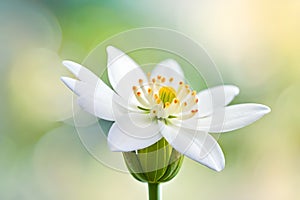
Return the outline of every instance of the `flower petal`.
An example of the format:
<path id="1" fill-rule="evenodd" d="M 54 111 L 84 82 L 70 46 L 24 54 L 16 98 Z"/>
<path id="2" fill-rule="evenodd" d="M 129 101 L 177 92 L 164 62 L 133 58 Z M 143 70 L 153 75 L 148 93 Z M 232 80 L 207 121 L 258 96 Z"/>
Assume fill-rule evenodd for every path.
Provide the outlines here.
<path id="1" fill-rule="evenodd" d="M 161 139 L 163 137 L 159 133 L 152 137 L 145 138 L 141 137 L 133 137 L 131 133 L 130 135 L 121 129 L 120 129 L 117 123 L 114 123 L 111 128 L 108 135 L 108 144 L 111 150 L 114 151 L 126 152 L 133 151 L 145 148 L 153 144 Z M 137 133 L 133 133 L 137 135 L 139 134 Z"/>
<path id="2" fill-rule="evenodd" d="M 214 112 L 214 110 L 219 109 L 217 108 L 223 107 L 227 105 L 233 100 L 235 96 L 239 94 L 239 88 L 235 86 L 231 85 L 220 85 L 222 86 L 218 86 L 204 90 L 198 93 L 197 96 L 199 101 L 198 102 L 198 116 L 201 117 L 207 116 Z"/>
<path id="3" fill-rule="evenodd" d="M 197 119 L 193 119 L 182 121 L 181 126 L 186 128 L 207 131 L 212 133 L 216 133 L 232 131 L 246 126 L 256 121 L 266 114 L 270 112 L 270 108 L 264 105 L 258 104 L 253 104 L 250 103 L 246 104 L 239 104 L 230 106 L 220 109 L 216 110 L 211 116 L 203 118 Z"/>
<path id="4" fill-rule="evenodd" d="M 165 125 L 161 122 L 160 126 L 163 126 L 161 133 L 163 136 L 169 143 L 174 148 L 181 153 L 195 161 L 200 163 L 216 171 L 220 171 L 224 168 L 225 164 L 225 159 L 222 151 L 220 147 L 216 141 L 212 136 L 205 132 L 199 131 L 192 131 L 187 129 L 179 128 L 173 125 Z"/>
<path id="5" fill-rule="evenodd" d="M 115 119 L 116 123 L 121 130 L 128 135 L 137 138 L 145 139 L 154 137 L 154 136 L 159 134 L 159 127 L 156 121 L 151 118 L 150 115 L 140 111 L 133 111 L 127 110 L 120 108 L 117 104 L 115 105 L 114 106 L 114 111 Z"/>
<path id="6" fill-rule="evenodd" d="M 157 66 L 153 69 L 151 73 L 151 77 L 154 78 L 158 76 L 162 76 L 166 78 L 167 78 L 167 84 L 167 85 L 171 86 L 175 89 L 177 89 L 178 85 L 178 84 L 180 81 L 184 81 L 184 73 L 182 69 L 178 63 L 175 60 L 171 59 L 167 59 L 157 64 Z M 171 78 L 173 78 L 173 81 L 168 81 Z"/>
<path id="7" fill-rule="evenodd" d="M 78 101 L 80 106 L 86 111 L 100 118 L 112 121 L 114 120 L 112 105 L 112 100 L 114 93 L 109 87 L 94 74 L 86 68 L 79 64 L 75 63 L 71 61 L 64 61 L 63 64 L 80 80 L 76 80 L 68 77 L 61 77 L 61 79 L 65 84 L 70 89 L 78 96 L 79 96 Z"/>
<path id="8" fill-rule="evenodd" d="M 72 73 L 73 73 L 75 77 L 76 77 L 80 80 L 93 85 L 97 84 L 97 83 L 99 79 L 95 74 L 86 68 L 79 64 L 72 61 L 70 61 L 66 60 L 62 62 L 65 67 Z"/>
<path id="9" fill-rule="evenodd" d="M 127 98 L 132 92 L 132 86 L 138 84 L 138 80 L 140 79 L 147 80 L 147 79 L 143 71 L 138 64 L 137 64 L 128 56 L 125 53 L 118 49 L 114 47 L 110 46 L 107 47 L 108 62 L 107 64 L 109 81 L 116 92 L 121 96 Z M 125 86 L 127 87 L 123 87 L 124 83 L 126 83 Z"/>

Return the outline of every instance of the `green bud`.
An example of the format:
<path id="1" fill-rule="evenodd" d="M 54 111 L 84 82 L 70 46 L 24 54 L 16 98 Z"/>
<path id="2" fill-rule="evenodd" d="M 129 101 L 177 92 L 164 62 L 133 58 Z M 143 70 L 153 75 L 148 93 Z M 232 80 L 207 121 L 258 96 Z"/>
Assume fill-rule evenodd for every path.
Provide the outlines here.
<path id="1" fill-rule="evenodd" d="M 155 183 L 159 183 L 166 182 L 170 180 L 175 177 L 179 170 L 182 164 L 184 156 L 177 151 L 163 138 L 154 144 L 146 148 L 139 150 L 131 152 L 123 152 L 123 156 L 126 164 L 130 172 L 134 178 L 142 182 Z"/>

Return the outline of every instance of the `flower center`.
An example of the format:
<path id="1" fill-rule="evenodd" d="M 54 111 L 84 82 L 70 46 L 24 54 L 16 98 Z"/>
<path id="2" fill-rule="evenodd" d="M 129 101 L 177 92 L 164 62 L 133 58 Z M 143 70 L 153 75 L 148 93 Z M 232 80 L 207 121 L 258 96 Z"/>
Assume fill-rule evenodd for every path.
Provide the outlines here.
<path id="1" fill-rule="evenodd" d="M 176 98 L 176 92 L 172 87 L 168 87 L 164 86 L 159 89 L 159 96 L 160 100 L 164 103 L 164 107 L 166 107 L 166 103 L 167 105 L 171 103 L 172 103 L 173 99 Z"/>
<path id="2" fill-rule="evenodd" d="M 141 78 L 138 82 L 140 86 L 133 86 L 133 92 L 139 104 L 137 108 L 144 112 L 145 114 L 149 114 L 154 119 L 163 120 L 167 123 L 169 119 L 177 118 L 181 120 L 188 119 L 192 117 L 198 112 L 197 107 L 198 100 L 197 98 L 196 91 L 192 91 L 190 87 L 182 81 L 179 82 L 177 90 L 167 84 L 174 82 L 174 78 L 170 78 L 168 79 L 162 76 L 158 76 L 150 80 L 150 75 L 146 84 Z"/>

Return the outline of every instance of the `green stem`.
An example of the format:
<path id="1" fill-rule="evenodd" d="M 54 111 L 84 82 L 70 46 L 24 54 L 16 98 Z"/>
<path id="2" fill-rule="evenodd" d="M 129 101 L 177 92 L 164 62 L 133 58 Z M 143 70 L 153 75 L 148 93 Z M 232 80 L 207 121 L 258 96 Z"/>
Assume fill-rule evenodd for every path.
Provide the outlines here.
<path id="1" fill-rule="evenodd" d="M 148 190 L 149 196 L 149 200 L 160 200 L 160 188 L 159 183 L 148 183 Z"/>

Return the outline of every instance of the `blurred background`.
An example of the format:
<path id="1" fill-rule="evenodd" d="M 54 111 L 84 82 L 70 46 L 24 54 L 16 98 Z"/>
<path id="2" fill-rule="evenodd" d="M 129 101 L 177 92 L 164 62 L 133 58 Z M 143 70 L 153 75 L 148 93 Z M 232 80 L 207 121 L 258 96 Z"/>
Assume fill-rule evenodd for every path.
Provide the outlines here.
<path id="1" fill-rule="evenodd" d="M 168 28 L 182 32 L 204 46 L 219 68 L 225 83 L 238 85 L 242 91 L 233 103 L 255 102 L 270 105 L 272 112 L 256 123 L 243 129 L 221 135 L 219 142 L 223 149 L 226 157 L 226 168 L 220 173 L 214 172 L 186 158 L 178 177 L 163 186 L 163 199 L 201 199 L 218 200 L 223 199 L 250 200 L 293 200 L 300 199 L 300 117 L 299 113 L 300 89 L 300 0 L 251 0 L 173 1 L 169 0 L 135 1 L 67 0 L 63 1 L 53 0 L 0 0 L 0 7 L 0 174 L 0 200 L 39 200 L 128 199 L 146 199 L 147 190 L 146 185 L 136 181 L 128 174 L 113 170 L 97 162 L 83 147 L 73 126 L 62 122 L 72 117 L 72 95 L 59 80 L 60 76 L 68 74 L 61 64 L 61 60 L 70 59 L 81 63 L 87 55 L 97 44 L 114 35 L 133 28 L 152 26 Z"/>

